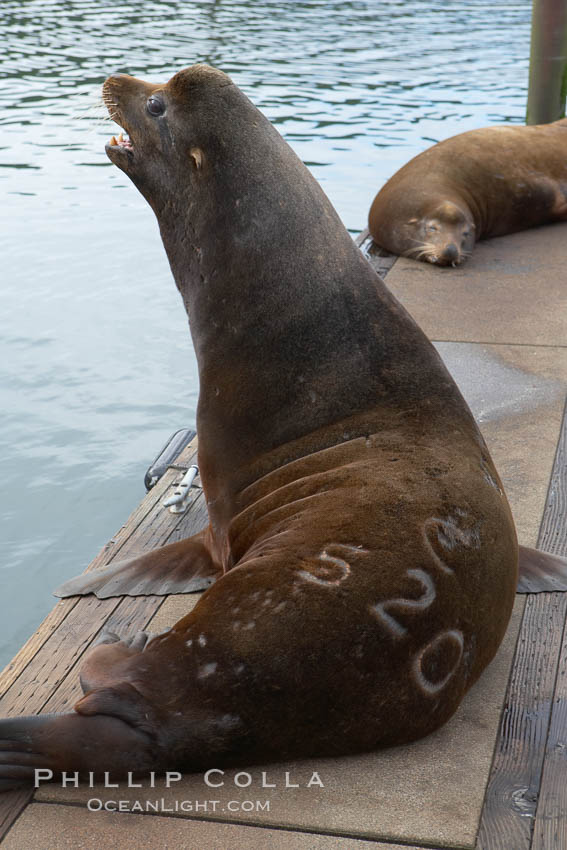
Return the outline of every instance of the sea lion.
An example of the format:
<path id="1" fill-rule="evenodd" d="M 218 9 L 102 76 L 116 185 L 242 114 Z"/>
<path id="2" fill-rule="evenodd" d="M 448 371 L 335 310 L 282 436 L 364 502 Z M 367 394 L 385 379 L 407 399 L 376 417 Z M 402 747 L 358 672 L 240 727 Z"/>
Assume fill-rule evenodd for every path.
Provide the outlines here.
<path id="1" fill-rule="evenodd" d="M 443 266 L 458 265 L 472 253 L 475 241 L 506 234 L 551 222 L 567 220 L 567 118 L 547 125 L 487 127 L 463 133 L 436 144 L 413 159 L 392 176 L 375 197 L 369 212 L 369 231 L 376 243 L 392 253 Z"/>
<path id="2" fill-rule="evenodd" d="M 190 587 L 196 573 L 222 573 L 190 613 L 162 636 L 121 641 L 112 636 L 89 653 L 80 675 L 84 694 L 72 713 L 0 720 L 0 788 L 32 780 L 36 769 L 120 775 L 301 757 L 346 754 L 412 741 L 436 729 L 449 718 L 497 651 L 509 621 L 517 582 L 518 553 L 514 526 L 502 485 L 472 415 L 434 347 L 364 259 L 313 177 L 275 130 L 225 74 L 201 64 L 176 74 L 166 85 L 152 85 L 124 75 L 109 77 L 102 90 L 112 116 L 130 135 L 107 144 L 108 157 L 129 176 L 155 211 L 173 274 L 188 313 L 199 369 L 199 465 L 210 518 L 207 531 L 126 565 L 125 573 L 139 577 L 157 567 L 160 583 L 169 568 Z M 86 576 L 97 588 L 97 571 Z"/>

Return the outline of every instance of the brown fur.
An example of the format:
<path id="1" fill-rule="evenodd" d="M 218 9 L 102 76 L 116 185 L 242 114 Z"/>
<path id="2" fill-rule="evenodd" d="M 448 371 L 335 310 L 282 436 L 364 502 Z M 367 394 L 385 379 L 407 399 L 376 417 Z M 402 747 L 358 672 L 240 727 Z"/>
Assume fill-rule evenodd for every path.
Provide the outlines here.
<path id="1" fill-rule="evenodd" d="M 375 197 L 369 212 L 369 230 L 375 242 L 392 253 L 441 265 L 457 265 L 469 256 L 476 241 L 567 218 L 567 119 L 549 125 L 488 127 L 460 134 L 435 145 L 413 159 L 392 176 Z"/>
<path id="2" fill-rule="evenodd" d="M 205 765 L 353 752 L 419 739 L 446 721 L 495 654 L 509 621 L 517 579 L 517 543 L 507 500 L 473 417 L 432 345 L 362 257 L 314 179 L 274 129 L 224 74 L 200 66 L 179 73 L 165 86 L 150 86 L 127 76 L 108 79 L 103 93 L 115 118 L 130 132 L 133 148 L 108 146 L 108 156 L 129 175 L 155 210 L 175 280 L 187 308 L 199 367 L 199 461 L 211 528 L 186 546 L 202 560 L 204 547 L 223 574 L 186 617 L 165 634 L 148 642 L 102 644 L 89 656 L 81 677 L 85 693 L 70 716 L 1 721 L 0 735 L 10 742 L 3 775 L 6 784 L 30 747 L 54 770 L 196 769 Z M 165 112 L 155 118 L 144 107 L 152 92 L 164 100 Z M 103 742 L 94 755 L 88 742 Z"/>

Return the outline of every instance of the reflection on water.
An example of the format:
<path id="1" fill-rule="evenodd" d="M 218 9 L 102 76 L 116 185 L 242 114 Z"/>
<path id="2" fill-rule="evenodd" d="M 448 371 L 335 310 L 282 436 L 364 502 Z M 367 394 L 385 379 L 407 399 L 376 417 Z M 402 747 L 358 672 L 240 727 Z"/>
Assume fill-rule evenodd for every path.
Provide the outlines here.
<path id="1" fill-rule="evenodd" d="M 0 601 L 0 662 L 7 661 L 52 605 L 50 590 L 85 565 L 140 500 L 144 470 L 172 430 L 193 423 L 198 383 L 185 319 L 150 210 L 126 178 L 106 161 L 103 144 L 113 131 L 99 104 L 100 85 L 109 72 L 122 71 L 160 81 L 198 60 L 223 68 L 269 117 L 319 179 L 352 233 L 362 230 L 373 194 L 398 167 L 433 141 L 489 123 L 524 120 L 531 3 L 440 0 L 387 0 L 383 2 L 199 0 L 109 3 L 104 0 L 3 0 L 0 22 L 0 188 L 4 217 L 1 235 L 2 283 L 0 290 L 0 453 L 3 475 L 0 515 L 2 590 Z"/>

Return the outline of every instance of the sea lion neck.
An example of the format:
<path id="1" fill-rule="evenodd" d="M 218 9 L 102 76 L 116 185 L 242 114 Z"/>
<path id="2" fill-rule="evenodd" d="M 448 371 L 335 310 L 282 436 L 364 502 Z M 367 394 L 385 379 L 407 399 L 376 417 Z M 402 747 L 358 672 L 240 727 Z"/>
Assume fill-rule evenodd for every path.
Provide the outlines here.
<path id="1" fill-rule="evenodd" d="M 115 159 L 154 208 L 175 281 L 187 309 L 199 369 L 200 389 L 197 422 L 199 434 L 208 433 L 207 446 L 199 445 L 202 480 L 224 482 L 223 504 L 230 505 L 230 493 L 249 485 L 258 471 L 251 459 L 261 457 L 264 474 L 281 446 L 289 443 L 298 455 L 325 447 L 304 435 L 323 433 L 329 424 L 350 418 L 354 424 L 343 439 L 355 438 L 382 427 L 383 417 L 378 408 L 413 411 L 426 404 L 430 416 L 446 416 L 454 400 L 460 412 L 463 402 L 430 343 L 362 256 L 317 182 L 275 129 L 225 75 L 201 69 L 183 71 L 164 86 L 150 88 L 127 81 L 125 98 L 120 80 L 112 84 L 113 99 L 133 130 L 133 152 Z M 221 470 L 227 457 L 233 458 L 231 477 Z M 249 445 L 241 434 L 254 434 Z"/>
<path id="2" fill-rule="evenodd" d="M 207 135 L 200 134 L 193 153 L 199 157 L 199 168 L 186 168 L 176 175 L 173 197 L 156 212 L 164 244 L 176 283 L 192 318 L 209 306 L 218 312 L 220 302 L 237 307 L 250 297 L 262 300 L 268 296 L 272 303 L 279 296 L 282 302 L 310 296 L 308 274 L 303 282 L 290 269 L 303 261 L 313 265 L 312 254 L 317 251 L 321 263 L 330 256 L 325 238 L 328 221 L 341 228 L 343 242 L 350 248 L 350 240 L 333 209 L 308 171 L 270 123 L 239 90 L 234 88 L 218 92 L 214 106 L 215 118 L 207 122 Z M 314 219 L 312 208 L 315 200 L 323 220 Z M 265 284 L 274 278 L 280 281 L 279 290 Z"/>

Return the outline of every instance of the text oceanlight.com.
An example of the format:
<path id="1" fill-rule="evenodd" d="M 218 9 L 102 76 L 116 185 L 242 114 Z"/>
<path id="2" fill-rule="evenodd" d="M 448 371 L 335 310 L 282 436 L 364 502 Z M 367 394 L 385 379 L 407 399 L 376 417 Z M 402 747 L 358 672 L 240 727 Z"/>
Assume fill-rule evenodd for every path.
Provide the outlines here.
<path id="1" fill-rule="evenodd" d="M 236 801 L 202 800 L 198 801 L 188 800 L 167 800 L 163 798 L 155 800 L 103 800 L 99 798 L 92 798 L 87 801 L 87 807 L 89 811 L 94 812 L 104 811 L 115 812 L 144 813 L 198 813 L 205 814 L 228 812 L 270 812 L 270 800 L 250 800 Z"/>

